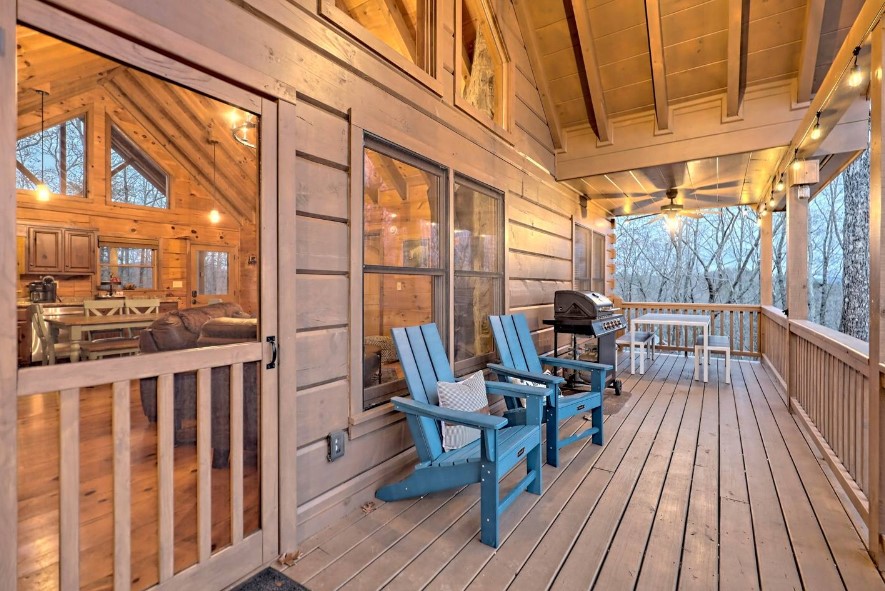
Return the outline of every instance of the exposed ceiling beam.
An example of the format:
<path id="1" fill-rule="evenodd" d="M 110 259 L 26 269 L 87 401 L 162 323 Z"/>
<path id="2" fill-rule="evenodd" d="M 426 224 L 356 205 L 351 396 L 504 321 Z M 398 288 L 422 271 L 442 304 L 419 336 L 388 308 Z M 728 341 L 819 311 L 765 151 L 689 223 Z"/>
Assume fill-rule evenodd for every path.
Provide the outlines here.
<path id="1" fill-rule="evenodd" d="M 746 42 L 745 14 L 744 10 L 746 0 L 729 0 L 728 9 L 727 74 L 727 117 L 738 117 L 743 97 L 746 75 L 746 65 L 744 61 Z"/>
<path id="2" fill-rule="evenodd" d="M 826 0 L 808 0 L 806 7 L 805 22 L 803 31 L 802 46 L 800 57 L 798 81 L 797 102 L 801 103 L 810 101 L 819 46 L 822 23 Z"/>
<path id="3" fill-rule="evenodd" d="M 413 62 L 417 62 L 417 53 L 415 33 L 406 21 L 402 14 L 407 14 L 401 0 L 383 0 L 386 6 L 398 36 Z"/>
<path id="4" fill-rule="evenodd" d="M 561 126 L 552 96 L 549 84 L 537 46 L 536 31 L 527 7 L 529 0 L 515 0 L 514 5 L 516 11 L 518 24 L 525 44 L 533 74 L 540 96 L 554 148 L 559 150 L 563 149 Z"/>
<path id="5" fill-rule="evenodd" d="M 649 49 L 651 64 L 657 126 L 661 130 L 668 130 L 670 125 L 669 104 L 664 61 L 660 4 L 660 0 L 647 0 L 645 4 Z"/>
<path id="6" fill-rule="evenodd" d="M 600 72 L 594 43 L 588 9 L 585 0 L 570 0 L 578 32 L 580 48 L 583 60 L 584 72 L 590 95 L 589 100 L 589 107 L 595 119 L 596 125 L 596 134 L 599 140 L 606 143 L 611 141 L 610 125 L 605 103 Z"/>

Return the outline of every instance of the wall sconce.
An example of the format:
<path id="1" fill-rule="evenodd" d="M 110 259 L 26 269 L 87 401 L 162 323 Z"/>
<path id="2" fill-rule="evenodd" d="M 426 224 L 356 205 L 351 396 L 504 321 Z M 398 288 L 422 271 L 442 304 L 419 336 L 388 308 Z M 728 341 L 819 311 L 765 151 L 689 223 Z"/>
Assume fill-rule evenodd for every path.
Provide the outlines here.
<path id="1" fill-rule="evenodd" d="M 241 144 L 250 148 L 255 149 L 257 144 L 249 141 L 250 131 L 257 128 L 257 123 L 255 115 L 234 110 L 229 116 L 231 132 L 234 139 Z"/>

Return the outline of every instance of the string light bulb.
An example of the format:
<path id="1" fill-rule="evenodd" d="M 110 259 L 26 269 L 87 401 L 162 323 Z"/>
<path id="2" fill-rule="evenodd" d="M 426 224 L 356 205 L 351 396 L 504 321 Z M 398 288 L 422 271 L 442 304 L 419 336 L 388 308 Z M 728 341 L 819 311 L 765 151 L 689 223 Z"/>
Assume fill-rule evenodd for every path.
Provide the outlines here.
<path id="1" fill-rule="evenodd" d="M 821 112 L 819 110 L 816 115 L 816 119 L 814 127 L 812 129 L 810 136 L 811 140 L 817 140 L 821 138 L 822 132 L 821 128 L 820 121 Z"/>
<path id="2" fill-rule="evenodd" d="M 849 86 L 854 87 L 858 87 L 861 83 L 863 79 L 862 73 L 858 64 L 858 56 L 861 48 L 860 46 L 856 46 L 853 51 L 854 58 L 854 62 L 849 74 L 848 81 Z"/>
<path id="3" fill-rule="evenodd" d="M 780 192 L 784 191 L 785 187 L 785 186 L 783 178 L 783 173 L 782 173 L 775 187 L 776 191 Z"/>
<path id="4" fill-rule="evenodd" d="M 35 186 L 37 201 L 46 202 L 50 200 L 51 193 L 48 186 L 45 182 L 45 151 L 44 147 L 45 135 L 45 117 L 44 119 L 45 96 L 46 92 L 42 90 L 37 90 L 41 98 L 41 131 L 40 140 L 41 162 L 41 174 L 40 183 Z"/>
<path id="5" fill-rule="evenodd" d="M 773 191 L 768 202 L 768 207 L 773 210 L 776 204 L 776 200 L 775 199 Z"/>

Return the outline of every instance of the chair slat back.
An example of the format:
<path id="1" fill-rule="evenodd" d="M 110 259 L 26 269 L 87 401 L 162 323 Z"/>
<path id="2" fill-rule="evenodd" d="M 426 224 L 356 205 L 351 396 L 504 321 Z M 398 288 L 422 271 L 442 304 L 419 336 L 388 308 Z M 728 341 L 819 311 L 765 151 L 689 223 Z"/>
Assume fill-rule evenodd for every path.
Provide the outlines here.
<path id="1" fill-rule="evenodd" d="M 535 373 L 542 373 L 543 371 L 525 316 L 521 314 L 510 315 L 490 316 L 490 321 L 497 348 L 501 357 L 501 361 L 504 366 Z"/>
<path id="2" fill-rule="evenodd" d="M 125 301 L 125 312 L 128 314 L 153 314 L 158 313 L 160 304 L 159 298 L 127 298 Z"/>
<path id="3" fill-rule="evenodd" d="M 108 316 L 123 314 L 124 300 L 86 300 L 83 302 L 84 308 L 84 312 L 86 316 Z"/>
<path id="4" fill-rule="evenodd" d="M 396 328 L 391 331 L 410 394 L 414 400 L 434 405 L 439 405 L 436 383 L 440 381 L 454 382 L 455 378 L 447 359 L 443 345 L 436 324 L 432 324 L 403 328 Z M 412 434 L 420 460 L 424 462 L 431 461 L 443 452 L 439 421 L 422 416 L 417 422 Z"/>

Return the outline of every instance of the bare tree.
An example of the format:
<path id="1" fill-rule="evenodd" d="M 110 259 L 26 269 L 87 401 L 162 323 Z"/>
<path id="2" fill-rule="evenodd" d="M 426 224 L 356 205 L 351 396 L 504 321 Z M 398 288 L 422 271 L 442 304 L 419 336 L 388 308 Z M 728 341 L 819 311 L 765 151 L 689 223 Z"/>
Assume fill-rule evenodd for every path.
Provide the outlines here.
<path id="1" fill-rule="evenodd" d="M 870 168 L 869 150 L 865 150 L 842 174 L 844 193 L 845 220 L 843 231 L 844 254 L 843 259 L 843 296 L 841 320 L 839 327 L 840 331 L 863 340 L 868 340 L 869 336 L 869 172 Z"/>

